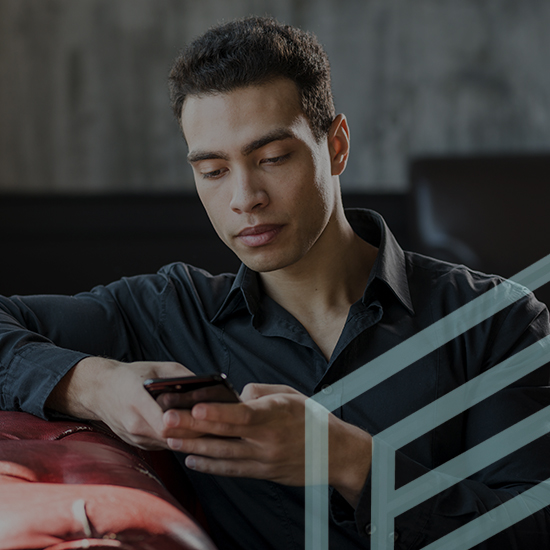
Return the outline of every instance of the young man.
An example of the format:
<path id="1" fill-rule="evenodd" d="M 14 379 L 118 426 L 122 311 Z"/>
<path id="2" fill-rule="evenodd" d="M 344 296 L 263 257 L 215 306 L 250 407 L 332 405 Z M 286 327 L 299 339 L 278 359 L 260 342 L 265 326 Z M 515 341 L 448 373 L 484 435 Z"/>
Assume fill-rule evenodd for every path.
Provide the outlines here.
<path id="1" fill-rule="evenodd" d="M 155 275 L 133 277 L 72 297 L 18 297 L 0 301 L 0 406 L 52 418 L 57 413 L 104 421 L 126 441 L 148 448 L 172 448 L 185 466 L 209 517 L 213 538 L 221 549 L 302 548 L 304 533 L 304 400 L 415 334 L 497 284 L 514 285 L 466 269 L 402 251 L 381 218 L 371 211 L 343 212 L 338 178 L 347 164 L 350 137 L 346 117 L 334 114 L 327 56 L 312 35 L 265 18 L 248 18 L 214 28 L 191 44 L 175 64 L 170 79 L 174 109 L 183 131 L 199 195 L 219 236 L 244 262 L 238 274 L 214 276 L 182 263 L 171 264 Z M 550 333 L 547 310 L 531 296 L 520 300 L 337 410 L 329 418 L 329 481 L 331 488 L 330 546 L 341 549 L 369 547 L 372 436 Z M 550 441 L 545 436 L 396 518 L 397 548 L 421 548 L 548 477 Z M 397 453 L 397 482 L 399 486 L 442 464 L 549 403 L 547 366 L 416 440 Z M 241 404 L 198 404 L 191 410 L 162 411 L 141 385 L 146 378 L 224 372 L 241 393 Z M 483 543 L 483 548 L 541 548 L 550 546 L 547 515 L 544 510 Z"/>

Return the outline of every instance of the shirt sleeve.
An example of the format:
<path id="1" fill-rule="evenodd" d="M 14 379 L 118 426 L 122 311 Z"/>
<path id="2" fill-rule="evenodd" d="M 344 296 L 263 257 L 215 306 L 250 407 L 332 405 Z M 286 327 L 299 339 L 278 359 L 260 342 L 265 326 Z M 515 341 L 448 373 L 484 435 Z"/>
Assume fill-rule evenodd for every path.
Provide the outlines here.
<path id="1" fill-rule="evenodd" d="M 53 389 L 64 375 L 82 359 L 88 356 L 101 356 L 129 362 L 142 360 L 145 356 L 155 356 L 156 334 L 162 313 L 165 293 L 170 284 L 169 278 L 162 271 L 155 275 L 126 278 L 107 286 L 96 287 L 92 291 L 71 296 L 51 295 L 0 297 L 0 409 L 27 412 L 43 418 L 48 418 L 45 402 Z"/>
<path id="2" fill-rule="evenodd" d="M 512 525 L 502 530 L 498 526 L 491 536 L 467 546 L 467 539 L 460 539 L 460 531 L 455 531 L 534 487 L 544 488 L 541 484 L 550 479 L 550 436 L 545 434 L 517 450 L 490 464 L 463 480 L 438 472 L 439 479 L 449 483 L 450 487 L 396 517 L 394 531 L 391 536 L 397 549 L 420 549 L 446 536 L 453 542 L 449 548 L 475 548 L 479 550 L 511 550 L 521 548 L 550 548 L 550 513 L 548 507 L 540 504 L 540 498 L 521 497 L 521 507 L 527 511 L 525 518 L 520 520 L 515 514 L 504 513 Z M 550 405 L 550 369 L 547 363 L 500 391 L 488 397 L 465 412 L 465 428 L 463 433 L 447 433 L 447 442 L 456 437 L 463 438 L 463 451 L 469 450 Z M 550 332 L 547 308 L 529 296 L 519 301 L 493 320 L 491 330 L 484 332 L 480 327 L 478 336 L 487 341 L 482 360 L 478 357 L 477 374 L 494 366 L 535 342 L 541 342 Z M 377 528 L 371 518 L 372 480 L 371 471 L 362 490 L 358 505 L 354 513 L 334 490 L 331 496 L 331 514 L 334 521 L 357 530 L 368 547 L 370 538 Z M 398 449 L 395 453 L 395 489 L 431 471 Z M 485 532 L 492 527 L 486 525 L 478 531 Z M 548 505 L 550 501 L 550 487 L 546 492 Z M 547 350 L 550 358 L 550 346 L 544 344 Z"/>

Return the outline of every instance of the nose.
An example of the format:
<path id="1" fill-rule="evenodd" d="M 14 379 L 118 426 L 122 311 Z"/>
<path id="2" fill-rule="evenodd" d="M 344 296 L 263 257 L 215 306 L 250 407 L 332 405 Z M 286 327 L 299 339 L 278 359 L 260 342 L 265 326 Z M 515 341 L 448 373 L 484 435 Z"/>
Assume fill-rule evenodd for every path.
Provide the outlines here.
<path id="1" fill-rule="evenodd" d="M 267 192 L 261 182 L 256 178 L 252 178 L 248 172 L 241 171 L 235 174 L 230 205 L 231 209 L 237 213 L 249 213 L 255 210 L 265 207 L 269 202 L 269 198 Z"/>

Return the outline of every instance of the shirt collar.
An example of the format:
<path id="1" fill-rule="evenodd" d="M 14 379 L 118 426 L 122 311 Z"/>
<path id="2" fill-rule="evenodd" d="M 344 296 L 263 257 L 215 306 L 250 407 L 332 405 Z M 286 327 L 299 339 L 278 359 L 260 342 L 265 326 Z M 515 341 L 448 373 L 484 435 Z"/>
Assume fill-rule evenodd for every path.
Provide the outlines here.
<path id="1" fill-rule="evenodd" d="M 241 264 L 230 290 L 218 311 L 211 320 L 212 323 L 220 320 L 237 310 L 245 306 L 253 317 L 258 310 L 260 305 L 260 286 L 258 274 L 250 269 L 246 265 Z"/>
<path id="2" fill-rule="evenodd" d="M 376 259 L 370 274 L 363 298 L 365 303 L 371 294 L 375 292 L 374 280 L 377 280 L 384 284 L 411 314 L 414 314 L 406 268 L 405 254 L 380 214 L 371 210 L 355 208 L 346 210 L 346 216 L 353 229 L 361 238 L 379 249 Z"/>
<path id="3" fill-rule="evenodd" d="M 382 217 L 373 210 L 357 209 L 346 209 L 346 216 L 355 232 L 363 239 L 379 249 L 378 254 L 372 269 L 363 298 L 365 304 L 371 294 L 375 293 L 374 281 L 378 280 L 385 284 L 410 313 L 414 314 L 406 271 L 405 258 L 404 253 Z M 261 293 L 258 273 L 241 264 L 229 293 L 220 308 L 212 319 L 212 323 L 217 321 L 245 305 L 251 316 L 255 315 L 260 307 Z"/>

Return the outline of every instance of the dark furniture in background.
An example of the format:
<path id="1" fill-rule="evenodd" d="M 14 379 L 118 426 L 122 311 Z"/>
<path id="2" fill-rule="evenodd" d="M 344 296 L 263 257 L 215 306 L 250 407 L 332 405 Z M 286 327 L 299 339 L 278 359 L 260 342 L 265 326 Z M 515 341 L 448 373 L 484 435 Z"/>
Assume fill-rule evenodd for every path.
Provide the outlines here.
<path id="1" fill-rule="evenodd" d="M 0 249 L 2 256 L 0 275 L 0 295 L 48 293 L 74 294 L 127 276 L 155 272 L 164 265 L 176 261 L 183 261 L 215 273 L 238 270 L 239 261 L 216 235 L 197 196 L 193 194 L 142 194 L 73 196 L 61 195 L 0 195 Z M 414 160 L 410 168 L 411 194 L 395 194 L 345 193 L 344 206 L 372 208 L 383 215 L 403 248 L 412 250 L 488 272 L 511 276 L 550 252 L 550 155 L 516 157 L 430 158 Z M 550 305 L 550 284 L 535 292 L 540 299 Z"/>
<path id="2" fill-rule="evenodd" d="M 410 166 L 411 193 L 410 232 L 411 246 L 415 251 L 452 262 L 461 263 L 478 270 L 510 277 L 550 253 L 550 155 L 535 155 L 424 158 L 415 160 Z M 535 291 L 535 295 L 546 304 L 550 304 L 550 283 Z"/>
<path id="3" fill-rule="evenodd" d="M 0 273 L 0 295 L 50 293 L 74 294 L 100 284 L 106 284 L 125 276 L 156 272 L 163 265 L 176 261 L 183 261 L 215 273 L 237 270 L 241 263 L 216 235 L 197 196 L 192 194 L 129 194 L 117 195 L 64 196 L 60 195 L 0 195 L 0 247 L 2 262 Z M 383 214 L 402 246 L 407 247 L 407 199 L 406 195 L 348 194 L 343 198 L 347 207 L 369 207 Z"/>

